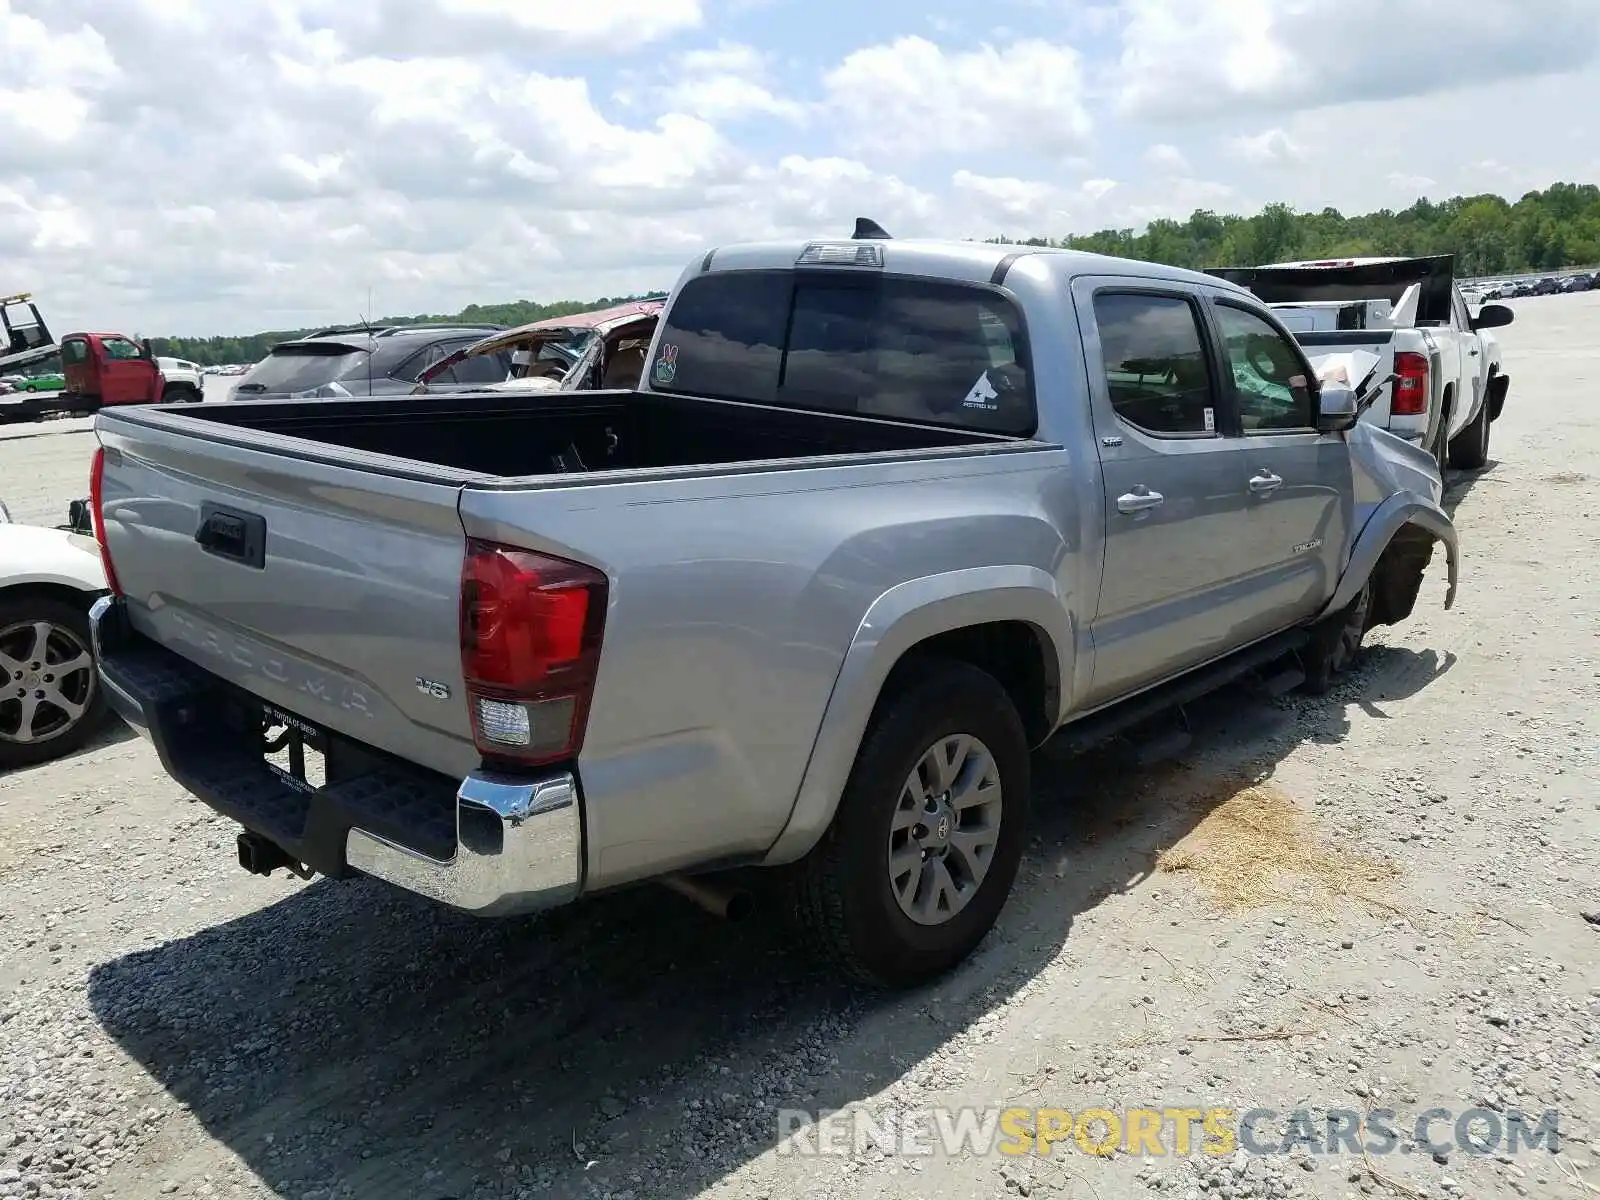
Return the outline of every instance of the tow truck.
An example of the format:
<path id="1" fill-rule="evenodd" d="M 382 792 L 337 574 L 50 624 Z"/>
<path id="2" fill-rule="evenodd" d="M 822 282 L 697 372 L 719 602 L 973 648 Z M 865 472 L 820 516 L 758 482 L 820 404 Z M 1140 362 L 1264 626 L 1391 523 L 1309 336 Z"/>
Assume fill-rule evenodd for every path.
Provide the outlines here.
<path id="1" fill-rule="evenodd" d="M 0 326 L 5 336 L 5 353 L 0 356 L 0 373 L 32 367 L 59 357 L 63 379 L 63 389 L 52 394 L 30 394 L 0 402 L 0 421 L 35 420 L 50 414 L 91 414 L 106 406 L 149 403 L 188 398 L 188 393 L 167 397 L 167 385 L 148 338 L 140 342 L 119 333 L 73 333 L 54 340 L 30 292 L 0 297 Z"/>

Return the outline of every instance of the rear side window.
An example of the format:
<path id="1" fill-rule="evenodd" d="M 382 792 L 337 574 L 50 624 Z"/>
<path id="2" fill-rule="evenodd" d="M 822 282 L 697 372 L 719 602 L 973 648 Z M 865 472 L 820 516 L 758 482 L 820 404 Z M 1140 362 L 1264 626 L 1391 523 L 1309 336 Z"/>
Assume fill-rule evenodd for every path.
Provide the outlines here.
<path id="1" fill-rule="evenodd" d="M 1181 297 L 1101 292 L 1094 297 L 1094 312 L 1110 399 L 1118 418 L 1144 431 L 1164 436 L 1215 433 L 1217 404 L 1194 305 Z"/>
<path id="2" fill-rule="evenodd" d="M 456 382 L 468 385 L 479 385 L 503 381 L 508 373 L 508 365 L 503 354 L 497 353 L 489 353 L 466 358 L 454 365 L 451 372 Z"/>
<path id="3" fill-rule="evenodd" d="M 88 344 L 82 340 L 75 339 L 63 342 L 61 346 L 61 355 L 63 363 L 69 365 L 79 364 L 87 361 L 88 355 Z"/>
<path id="4" fill-rule="evenodd" d="M 994 290 L 947 282 L 849 273 L 731 272 L 690 280 L 669 312 L 649 373 L 656 389 L 1025 435 L 1036 428 L 1030 362 L 1020 318 L 1010 300 Z"/>

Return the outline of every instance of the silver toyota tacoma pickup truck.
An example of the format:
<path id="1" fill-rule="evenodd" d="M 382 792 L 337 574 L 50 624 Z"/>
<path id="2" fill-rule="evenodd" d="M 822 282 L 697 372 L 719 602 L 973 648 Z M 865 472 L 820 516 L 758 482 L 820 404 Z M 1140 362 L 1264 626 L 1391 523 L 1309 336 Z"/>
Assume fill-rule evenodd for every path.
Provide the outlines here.
<path id="1" fill-rule="evenodd" d="M 1437 542 L 1445 546 L 1453 596 L 1457 542 L 1430 455 L 1364 422 L 1348 388 L 1318 385 L 1298 344 L 1247 290 L 1203 274 L 1096 256 L 1002 245 L 892 240 L 869 224 L 866 237 L 721 247 L 690 263 L 668 298 L 639 390 L 157 406 L 100 413 L 91 497 L 111 591 L 92 614 L 99 673 L 111 705 L 150 739 L 175 780 L 240 826 L 239 861 L 252 871 L 375 877 L 479 915 L 523 913 L 643 881 L 666 882 L 716 908 L 738 899 L 729 868 L 773 867 L 787 911 L 820 951 L 856 978 L 903 986 L 950 968 L 979 944 L 1007 900 L 1026 840 L 1032 748 L 1088 745 L 1256 668 L 1325 688 L 1372 627 L 1408 617 Z"/>

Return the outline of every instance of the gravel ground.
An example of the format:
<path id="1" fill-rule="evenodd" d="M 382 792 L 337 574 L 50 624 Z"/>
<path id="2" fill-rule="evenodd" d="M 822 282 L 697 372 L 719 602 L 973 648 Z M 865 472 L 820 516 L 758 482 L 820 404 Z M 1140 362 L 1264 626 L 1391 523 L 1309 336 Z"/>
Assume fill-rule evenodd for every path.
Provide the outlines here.
<path id="1" fill-rule="evenodd" d="M 1325 700 L 1235 694 L 1203 707 L 1193 748 L 1179 764 L 1133 771 L 1107 756 L 1040 770 L 1040 829 L 1001 927 L 970 963 L 932 989 L 890 999 L 853 993 L 787 956 L 769 920 L 722 926 L 668 893 L 643 889 L 526 921 L 480 924 L 375 884 L 253 879 L 232 864 L 232 828 L 169 783 L 148 746 L 121 734 L 72 759 L 0 778 L 0 1197 L 617 1197 L 1127 1197 L 1594 1196 L 1600 1184 L 1600 928 L 1583 918 L 1600 907 L 1600 657 L 1595 523 L 1600 508 L 1600 295 L 1525 301 L 1504 339 L 1514 383 L 1487 469 L 1451 488 L 1465 551 L 1460 602 L 1443 613 L 1441 568 L 1432 569 L 1414 619 L 1378 635 L 1361 668 Z M 910 1121 L 933 1106 L 1270 1108 L 1279 1114 L 1396 1111 L 1394 1153 L 1175 1154 L 1088 1155 L 1069 1138 L 1047 1155 L 796 1155 L 808 1131 L 780 1144 L 780 1110 L 846 1108 Z M 19 518 L 54 521 L 85 488 L 89 437 L 45 430 L 0 441 L 0 487 Z M 1413 1145 L 1414 1118 L 1431 1109 L 1559 1114 L 1559 1153 L 1497 1144 Z"/>

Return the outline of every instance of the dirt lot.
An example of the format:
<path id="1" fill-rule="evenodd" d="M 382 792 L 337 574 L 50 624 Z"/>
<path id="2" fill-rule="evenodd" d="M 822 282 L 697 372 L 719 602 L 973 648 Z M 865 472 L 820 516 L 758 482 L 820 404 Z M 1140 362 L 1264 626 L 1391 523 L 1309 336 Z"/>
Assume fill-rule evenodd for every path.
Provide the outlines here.
<path id="1" fill-rule="evenodd" d="M 726 927 L 660 890 L 638 891 L 525 922 L 480 925 L 376 885 L 253 879 L 233 865 L 233 830 L 178 792 L 144 743 L 118 734 L 74 759 L 0 779 L 0 1197 L 616 1197 L 962 1197 L 1595 1196 L 1600 1179 L 1600 928 L 1580 915 L 1600 910 L 1600 407 L 1600 295 L 1526 301 L 1504 339 L 1514 383 L 1487 470 L 1452 487 L 1464 549 L 1461 601 L 1446 614 L 1439 566 L 1411 623 L 1379 634 L 1360 671 L 1325 701 L 1232 695 L 1197 710 L 1195 746 L 1180 764 L 1133 772 L 1107 757 L 1040 771 L 1040 829 L 1000 929 L 960 972 L 924 993 L 884 999 L 845 990 L 786 954 L 768 920 Z M 798 1154 L 779 1140 L 780 1112 L 851 1107 L 910 1125 L 936 1107 L 1269 1109 L 1255 1143 L 1282 1151 L 1284 1121 L 1299 1111 L 1324 1152 L 1205 1154 L 1178 1154 L 1171 1124 L 1160 1147 L 1096 1158 L 1069 1136 L 1046 1154 Z M 88 434 L 0 438 L 0 487 L 19 519 L 55 520 L 85 488 Z M 1514 1110 L 1536 1124 L 1554 1110 L 1560 1134 L 1511 1154 L 1504 1134 Z M 1330 1112 L 1368 1115 L 1360 1144 L 1325 1153 Z M 1430 1108 L 1437 1112 L 1421 1147 L 1410 1136 Z M 1382 1146 L 1383 1109 L 1398 1138 Z"/>

